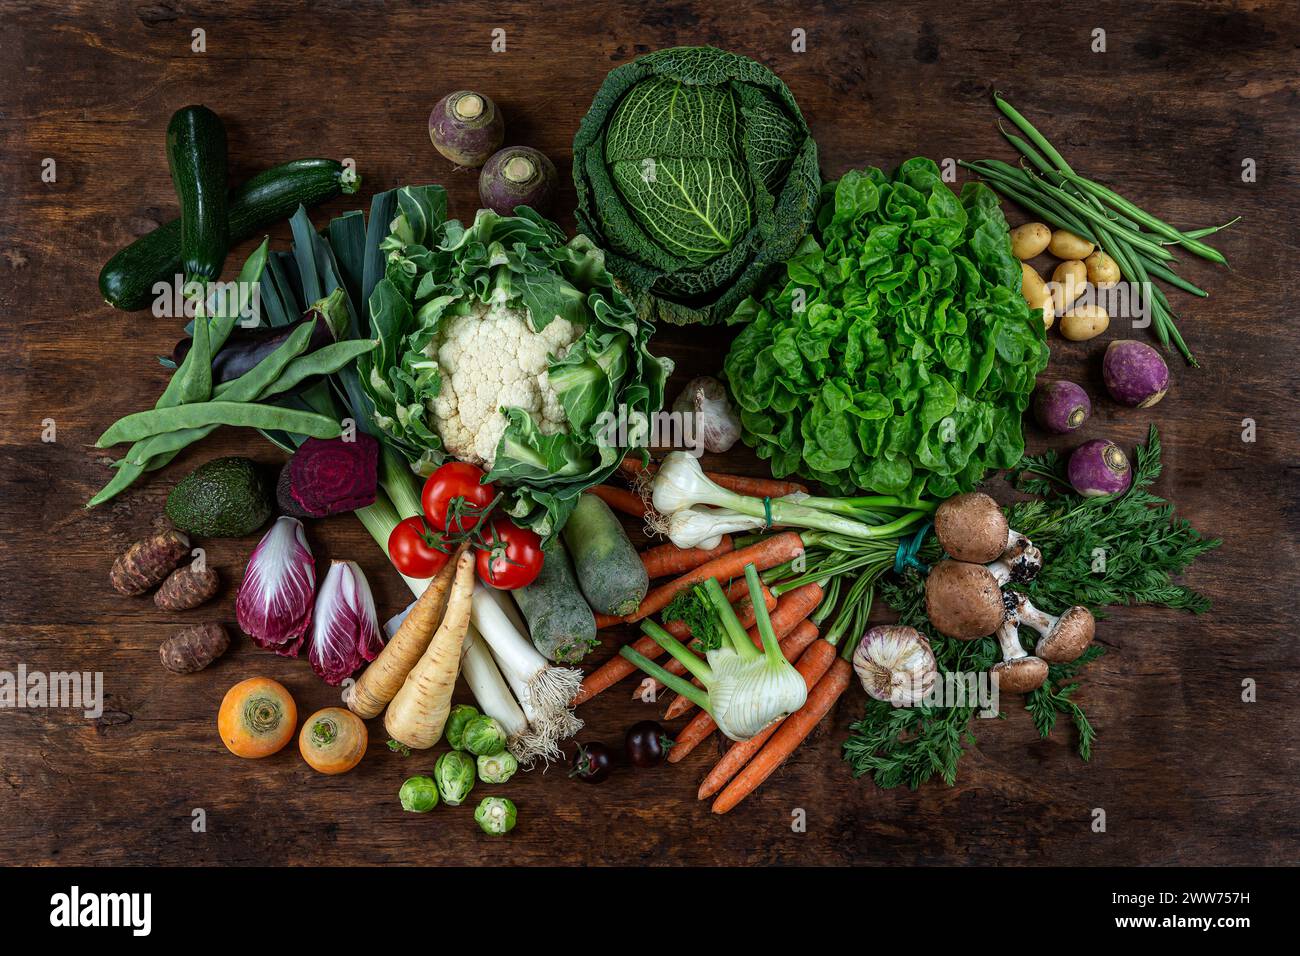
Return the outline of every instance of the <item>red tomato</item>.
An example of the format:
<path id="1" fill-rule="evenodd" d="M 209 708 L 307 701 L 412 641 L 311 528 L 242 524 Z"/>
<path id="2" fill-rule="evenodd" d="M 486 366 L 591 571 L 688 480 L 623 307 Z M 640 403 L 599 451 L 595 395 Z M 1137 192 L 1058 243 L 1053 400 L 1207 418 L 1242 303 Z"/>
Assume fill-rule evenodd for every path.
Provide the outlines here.
<path id="1" fill-rule="evenodd" d="M 473 530 L 482 522 L 486 510 L 497 496 L 493 485 L 481 483 L 485 473 L 479 468 L 466 462 L 450 461 L 439 467 L 427 480 L 422 491 L 422 504 L 426 519 L 436 530 L 449 531 L 458 534 Z M 452 521 L 455 527 L 448 528 L 448 509 L 457 498 L 463 501 L 458 505 L 460 512 Z"/>
<path id="2" fill-rule="evenodd" d="M 507 519 L 499 518 L 493 521 L 484 537 L 484 548 L 477 552 L 476 561 L 479 578 L 486 584 L 501 590 L 511 590 L 528 585 L 536 579 L 542 567 L 543 555 L 540 536 L 529 529 L 519 527 Z"/>
<path id="3" fill-rule="evenodd" d="M 435 576 L 448 561 L 454 546 L 446 537 L 429 529 L 423 517 L 415 516 L 402 520 L 393 530 L 388 541 L 388 550 L 392 562 L 401 573 L 409 577 L 421 579 Z"/>

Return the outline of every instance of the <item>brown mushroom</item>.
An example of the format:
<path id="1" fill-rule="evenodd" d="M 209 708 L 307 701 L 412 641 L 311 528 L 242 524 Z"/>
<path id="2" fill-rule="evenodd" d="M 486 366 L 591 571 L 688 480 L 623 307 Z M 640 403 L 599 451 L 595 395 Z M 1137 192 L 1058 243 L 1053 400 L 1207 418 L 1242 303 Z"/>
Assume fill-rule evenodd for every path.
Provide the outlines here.
<path id="1" fill-rule="evenodd" d="M 952 560 L 943 560 L 932 569 L 926 579 L 926 611 L 931 623 L 940 633 L 956 639 L 970 640 L 991 635 L 1002 622 L 1006 614 L 1001 586 L 1006 580 L 999 580 L 999 575 L 984 565 Z"/>
<path id="2" fill-rule="evenodd" d="M 1001 509 L 991 497 L 981 492 L 968 492 L 948 499 L 939 505 L 934 518 L 934 530 L 941 545 L 949 556 L 957 560 L 983 564 L 1001 557 L 1014 557 L 1030 546 L 1029 539 L 1010 529 Z"/>
<path id="3" fill-rule="evenodd" d="M 1094 637 L 1095 629 L 1095 620 L 1091 612 L 1083 606 L 1072 606 L 1057 618 L 1039 610 L 1023 595 L 1017 594 L 1016 616 L 1026 625 L 1039 633 L 1040 637 L 1035 649 L 1036 655 L 1051 663 L 1067 663 L 1075 660 L 1082 654 Z"/>
<path id="4" fill-rule="evenodd" d="M 1009 615 L 998 628 L 997 635 L 1004 660 L 993 666 L 992 672 L 998 682 L 999 690 L 1015 694 L 1025 694 L 1042 686 L 1048 675 L 1048 665 L 1041 657 L 1028 655 L 1021 644 L 1018 635 L 1018 622 L 1015 615 Z"/>

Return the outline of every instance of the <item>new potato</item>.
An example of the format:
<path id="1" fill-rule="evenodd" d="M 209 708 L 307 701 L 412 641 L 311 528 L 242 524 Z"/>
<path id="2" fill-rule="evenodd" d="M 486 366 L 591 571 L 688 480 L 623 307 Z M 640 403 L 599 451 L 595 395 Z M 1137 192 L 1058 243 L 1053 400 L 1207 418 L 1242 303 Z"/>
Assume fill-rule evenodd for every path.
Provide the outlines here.
<path id="1" fill-rule="evenodd" d="M 1036 222 L 1032 222 L 1021 225 L 1010 232 L 1013 255 L 1022 262 L 1038 255 L 1047 249 L 1052 237 L 1051 231 L 1046 225 Z"/>
<path id="2" fill-rule="evenodd" d="M 1092 243 L 1073 233 L 1066 230 L 1059 229 L 1052 233 L 1047 247 L 1053 256 L 1063 260 L 1083 260 L 1093 253 L 1095 247 Z"/>
<path id="3" fill-rule="evenodd" d="M 1054 321 L 1056 310 L 1051 293 L 1041 276 L 1030 266 L 1022 261 L 1022 295 L 1031 309 L 1042 309 L 1045 329 L 1050 329 Z"/>
<path id="4" fill-rule="evenodd" d="M 1086 341 L 1104 332 L 1109 326 L 1109 315 L 1101 306 L 1089 304 L 1072 309 L 1064 314 L 1061 321 L 1061 333 L 1070 341 Z"/>
<path id="5" fill-rule="evenodd" d="M 1087 279 L 1097 287 L 1106 287 L 1118 283 L 1121 277 L 1120 269 L 1115 261 L 1103 251 L 1097 250 L 1086 258 L 1084 264 L 1086 268 Z"/>
<path id="6" fill-rule="evenodd" d="M 1052 274 L 1052 296 L 1056 312 L 1063 314 L 1066 310 L 1083 292 L 1088 281 L 1088 274 L 1084 262 L 1077 260 L 1071 260 L 1058 264 Z"/>

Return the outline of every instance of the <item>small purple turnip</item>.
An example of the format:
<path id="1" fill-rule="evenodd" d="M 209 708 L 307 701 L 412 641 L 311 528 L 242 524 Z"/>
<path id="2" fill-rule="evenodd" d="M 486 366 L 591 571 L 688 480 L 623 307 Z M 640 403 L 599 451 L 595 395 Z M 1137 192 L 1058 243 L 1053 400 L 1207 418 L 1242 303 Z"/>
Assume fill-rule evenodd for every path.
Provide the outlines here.
<path id="1" fill-rule="evenodd" d="M 1166 363 L 1155 349 L 1145 343 L 1133 340 L 1118 340 L 1110 342 L 1103 360 L 1103 378 L 1108 391 L 1117 402 L 1131 407 L 1146 408 L 1158 403 L 1165 395 L 1169 384 L 1169 373 Z"/>
<path id="2" fill-rule="evenodd" d="M 499 151 L 486 162 L 480 175 L 479 189 L 481 204 L 503 216 L 513 216 L 516 206 L 525 205 L 544 215 L 548 212 L 554 196 L 557 175 L 555 167 L 549 158 L 539 151 L 530 147 L 512 146 Z"/>
<path id="3" fill-rule="evenodd" d="M 500 146 L 504 137 L 504 127 L 501 115 L 493 101 L 484 95 L 462 89 L 444 96 L 436 105 L 430 115 L 428 125 L 430 139 L 439 153 L 452 162 L 460 166 L 475 168 L 481 166 Z"/>
<path id="4" fill-rule="evenodd" d="M 1095 497 L 1121 493 L 1129 488 L 1131 481 L 1131 471 L 1129 462 L 1124 452 L 1112 441 L 1101 439 L 1094 439 L 1083 444 L 1072 453 L 1068 463 L 1068 478 L 1075 491 L 1083 497 Z"/>
<path id="5" fill-rule="evenodd" d="M 1061 434 L 1072 432 L 1082 426 L 1091 415 L 1091 403 L 1085 390 L 1073 382 L 1058 380 L 1046 382 L 1038 386 L 1034 395 L 1033 410 L 1035 418 L 1041 427 L 1051 432 Z"/>

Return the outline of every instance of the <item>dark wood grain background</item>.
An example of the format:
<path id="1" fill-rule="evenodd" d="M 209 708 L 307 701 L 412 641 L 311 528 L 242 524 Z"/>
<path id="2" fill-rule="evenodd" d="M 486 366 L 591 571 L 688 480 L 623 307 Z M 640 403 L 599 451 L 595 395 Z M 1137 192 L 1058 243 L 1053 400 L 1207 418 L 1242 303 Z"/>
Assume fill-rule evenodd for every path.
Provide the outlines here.
<path id="1" fill-rule="evenodd" d="M 97 721 L 70 711 L 0 710 L 0 838 L 11 862 L 43 863 L 1030 864 L 1296 863 L 1300 853 L 1297 742 L 1296 348 L 1297 172 L 1297 27 L 1291 3 L 1091 2 L 1086 4 L 610 3 L 113 2 L 3 3 L 0 20 L 0 669 L 103 671 L 107 705 Z M 862 701 L 854 690 L 810 742 L 739 811 L 718 819 L 693 797 L 708 756 L 586 787 L 556 770 L 517 777 L 506 789 L 520 807 L 520 826 L 504 843 L 481 836 L 467 807 L 403 815 L 395 796 L 402 779 L 433 762 L 388 754 L 377 723 L 372 755 L 342 779 L 315 776 L 291 749 L 255 763 L 231 758 L 215 735 L 215 710 L 230 684 L 260 672 L 285 682 L 304 713 L 337 701 L 306 664 L 257 651 L 246 638 L 207 672 L 181 678 L 160 668 L 156 648 L 179 618 L 111 591 L 106 573 L 114 556 L 149 527 L 173 481 L 207 457 L 240 452 L 273 463 L 279 455 L 256 434 L 225 430 L 108 506 L 88 512 L 81 506 L 110 474 L 93 439 L 120 414 L 150 406 L 167 379 L 154 357 L 174 344 L 180 324 L 103 305 L 94 280 L 111 252 L 176 214 L 162 144 L 171 111 L 193 101 L 217 108 L 228 124 L 233 178 L 300 156 L 354 157 L 364 179 L 363 195 L 320 208 L 316 221 L 368 203 L 371 192 L 410 182 L 444 182 L 460 218 L 476 209 L 475 175 L 451 169 L 428 144 L 427 111 L 445 91 L 469 86 L 493 95 L 507 116 L 508 142 L 539 146 L 561 166 L 560 220 L 571 229 L 570 140 L 605 71 L 653 48 L 705 42 L 745 52 L 781 73 L 819 140 L 825 176 L 868 164 L 891 167 L 911 156 L 1012 159 L 998 135 L 990 91 L 1001 88 L 1082 169 L 1178 224 L 1244 219 L 1221 239 L 1231 271 L 1190 260 L 1184 272 L 1214 292 L 1207 302 L 1178 297 L 1184 333 L 1205 366 L 1194 371 L 1171 358 L 1172 392 L 1154 410 L 1121 410 L 1103 396 L 1099 354 L 1124 328 L 1078 345 L 1052 334 L 1052 373 L 1087 383 L 1097 407 L 1085 435 L 1134 444 L 1154 420 L 1163 431 L 1166 472 L 1158 487 L 1196 525 L 1225 539 L 1190 575 L 1216 606 L 1201 620 L 1149 609 L 1118 609 L 1098 630 L 1108 652 L 1078 692 L 1099 733 L 1092 763 L 1080 762 L 1067 727 L 1043 742 L 1016 705 L 1003 721 L 981 721 L 955 786 L 886 791 L 850 777 L 838 748 Z M 347 557 L 363 564 L 385 617 L 409 597 L 358 522 L 343 516 L 310 526 L 316 558 Z M 728 334 L 664 328 L 654 344 L 679 363 L 673 385 L 718 368 Z M 584 708 L 585 738 L 618 742 L 625 726 L 654 712 L 619 688 Z M 233 623 L 233 594 L 254 540 L 204 542 L 226 581 L 219 601 L 181 617 Z M 727 467 L 762 471 L 741 447 Z M 506 30 L 507 53 L 489 52 L 493 29 Z M 1258 683 L 1258 703 L 1241 702 L 1245 679 Z M 1091 52 L 1092 30 L 1105 29 L 1107 52 Z M 807 31 L 807 52 L 791 52 L 794 29 Z M 794 809 L 807 811 L 807 833 L 791 830 Z M 206 53 L 191 52 L 192 30 L 205 30 Z M 1242 182 L 1242 160 L 1255 160 L 1258 181 Z M 57 442 L 41 442 L 44 419 L 56 422 Z M 194 809 L 206 811 L 207 832 L 192 832 Z M 56 161 L 56 182 L 41 181 L 44 159 Z M 244 243 L 226 262 L 232 271 L 254 244 Z M 1243 442 L 1243 419 L 1257 422 L 1256 441 Z M 1106 811 L 1106 832 L 1091 829 L 1095 808 Z M 1048 444 L 1030 424 L 1030 448 Z"/>

